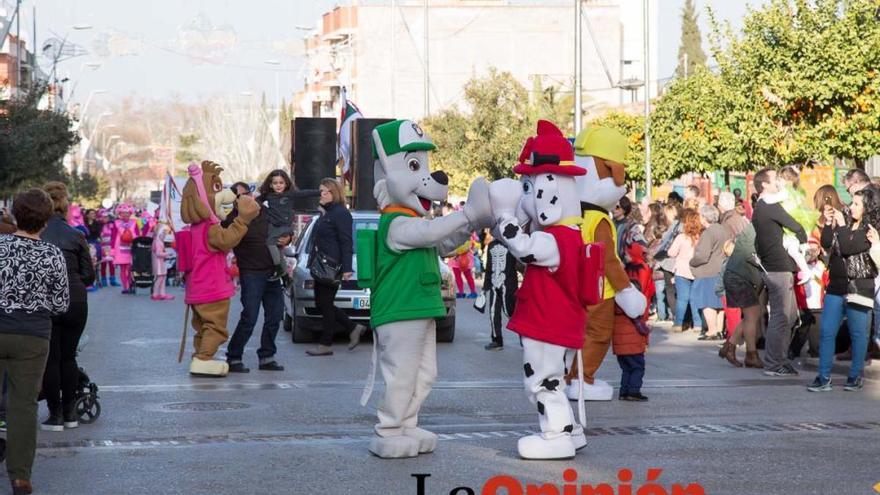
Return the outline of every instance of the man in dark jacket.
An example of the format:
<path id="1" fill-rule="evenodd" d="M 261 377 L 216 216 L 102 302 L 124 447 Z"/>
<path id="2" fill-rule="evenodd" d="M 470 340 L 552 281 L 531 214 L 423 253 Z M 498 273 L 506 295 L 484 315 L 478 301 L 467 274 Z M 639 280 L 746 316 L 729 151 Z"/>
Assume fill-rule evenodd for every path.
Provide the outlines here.
<path id="1" fill-rule="evenodd" d="M 247 373 L 250 369 L 245 367 L 242 360 L 244 349 L 253 332 L 258 317 L 261 303 L 264 311 L 264 322 L 260 345 L 257 351 L 260 370 L 279 371 L 285 369 L 274 359 L 277 351 L 275 341 L 284 311 L 284 295 L 281 281 L 274 276 L 275 268 L 266 241 L 268 233 L 268 224 L 266 208 L 262 206 L 259 216 L 252 220 L 245 235 L 233 250 L 237 260 L 240 276 L 242 313 L 228 345 L 226 354 L 230 372 Z M 239 183 L 233 184 L 232 189 L 236 196 L 250 195 L 251 191 L 247 184 Z M 221 224 L 232 224 L 239 211 L 234 210 Z M 290 243 L 290 236 L 279 238 L 279 249 Z"/>
<path id="2" fill-rule="evenodd" d="M 798 318 L 798 311 L 793 289 L 796 265 L 783 246 L 783 228 L 787 228 L 796 235 L 801 243 L 807 243 L 807 236 L 802 226 L 788 214 L 778 202 L 768 202 L 766 198 L 779 192 L 776 170 L 765 167 L 754 176 L 754 187 L 760 195 L 754 210 L 752 221 L 756 234 L 755 249 L 764 271 L 762 277 L 768 290 L 769 300 L 769 319 L 765 335 L 766 346 L 764 359 L 765 369 L 764 374 L 770 376 L 796 376 L 797 372 L 793 367 L 786 353 L 792 338 L 792 330 Z"/>

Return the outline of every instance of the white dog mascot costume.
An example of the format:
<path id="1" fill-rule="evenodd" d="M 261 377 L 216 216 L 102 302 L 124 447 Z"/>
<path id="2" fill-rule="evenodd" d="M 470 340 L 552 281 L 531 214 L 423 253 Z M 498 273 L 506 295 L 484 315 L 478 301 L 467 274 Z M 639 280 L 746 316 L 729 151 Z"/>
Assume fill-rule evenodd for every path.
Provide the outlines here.
<path id="1" fill-rule="evenodd" d="M 586 170 L 575 165 L 572 147 L 555 125 L 542 119 L 537 126 L 537 135 L 527 140 L 514 171 L 522 176 L 521 181 L 503 179 L 492 184 L 490 194 L 498 232 L 512 254 L 527 265 L 522 285 L 516 294 L 517 304 L 507 328 L 523 336 L 525 387 L 530 400 L 538 409 L 541 433 L 519 438 L 518 453 L 525 459 L 569 459 L 586 444 L 583 428 L 583 402 L 579 411 L 581 425 L 575 422 L 565 391 L 566 350 L 580 350 L 584 341 L 585 307 L 589 300 L 587 285 L 593 284 L 594 299 L 598 299 L 598 275 L 589 281 L 587 251 L 578 226 L 581 222 L 580 207 L 575 177 L 584 175 Z M 531 232 L 527 233 L 520 226 L 519 217 L 530 222 Z"/>
<path id="2" fill-rule="evenodd" d="M 435 318 L 447 316 L 440 289 L 441 282 L 438 255 L 449 253 L 468 239 L 472 231 L 491 226 L 493 219 L 489 197 L 489 184 L 481 177 L 471 185 L 467 202 L 462 210 L 439 218 L 427 219 L 432 202 L 447 200 L 448 178 L 443 171 L 430 172 L 428 164 L 428 152 L 436 147 L 417 124 L 408 120 L 397 120 L 376 127 L 372 132 L 376 183 L 373 191 L 382 212 L 376 237 L 377 243 L 371 297 L 371 325 L 375 328 L 379 367 L 386 384 L 384 396 L 377 409 L 378 423 L 369 450 L 380 458 L 404 458 L 434 451 L 437 435 L 418 427 L 418 414 L 422 404 L 429 394 L 437 374 Z M 365 404 L 369 397 L 373 376 L 372 371 L 361 403 Z"/>

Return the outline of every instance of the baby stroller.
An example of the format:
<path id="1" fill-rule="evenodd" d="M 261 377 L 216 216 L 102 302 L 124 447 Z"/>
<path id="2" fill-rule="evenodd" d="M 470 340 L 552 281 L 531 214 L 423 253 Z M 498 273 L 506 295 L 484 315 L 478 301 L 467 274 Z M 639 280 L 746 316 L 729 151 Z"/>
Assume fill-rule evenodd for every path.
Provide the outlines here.
<path id="1" fill-rule="evenodd" d="M 75 393 L 75 411 L 79 419 L 79 423 L 90 424 L 95 422 L 101 414 L 101 406 L 98 400 L 98 388 L 96 384 L 92 382 L 82 367 L 78 367 L 77 387 Z M 42 389 L 37 397 L 39 401 L 45 400 Z"/>
<path id="2" fill-rule="evenodd" d="M 152 246 L 153 238 L 142 236 L 135 238 L 132 242 L 131 250 L 132 256 L 132 265 L 131 269 L 132 277 L 132 290 L 134 291 L 138 287 L 145 288 L 149 288 L 153 285 L 152 262 Z"/>

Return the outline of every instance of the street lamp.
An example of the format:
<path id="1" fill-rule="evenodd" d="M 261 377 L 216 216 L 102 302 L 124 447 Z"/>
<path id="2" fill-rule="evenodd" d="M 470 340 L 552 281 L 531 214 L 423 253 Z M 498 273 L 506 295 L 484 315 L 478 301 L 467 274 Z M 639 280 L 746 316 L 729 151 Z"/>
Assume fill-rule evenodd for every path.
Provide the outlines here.
<path id="1" fill-rule="evenodd" d="M 82 122 L 86 114 L 86 112 L 94 95 L 99 94 L 104 94 L 108 93 L 108 89 L 97 89 L 90 92 L 89 96 L 87 98 L 83 108 L 78 119 Z"/>
<path id="2" fill-rule="evenodd" d="M 72 26 L 72 29 L 81 31 L 84 30 L 89 30 L 93 28 L 93 26 L 89 24 L 76 24 Z"/>

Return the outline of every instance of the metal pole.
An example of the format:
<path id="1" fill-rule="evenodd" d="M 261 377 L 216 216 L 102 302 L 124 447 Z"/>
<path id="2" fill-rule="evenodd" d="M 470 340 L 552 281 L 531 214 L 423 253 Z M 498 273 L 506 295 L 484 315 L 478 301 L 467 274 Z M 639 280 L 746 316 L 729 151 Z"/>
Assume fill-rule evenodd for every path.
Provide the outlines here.
<path id="1" fill-rule="evenodd" d="M 574 86 L 574 131 L 575 135 L 580 132 L 582 125 L 582 24 L 581 20 L 582 10 L 582 0 L 575 0 L 575 43 Z"/>
<path id="2" fill-rule="evenodd" d="M 650 201 L 652 193 L 652 174 L 651 159 L 650 136 L 650 94 L 651 90 L 650 69 L 650 60 L 649 15 L 649 0 L 643 0 L 644 34 L 644 79 L 645 83 L 644 104 L 645 126 L 645 162 L 646 184 L 646 195 Z"/>
<path id="3" fill-rule="evenodd" d="M 429 49 L 428 42 L 429 36 L 428 13 L 428 4 L 429 0 L 424 0 L 424 6 L 423 10 L 425 30 L 424 35 L 424 115 L 426 119 L 430 113 L 430 82 L 429 59 Z"/>
<path id="4" fill-rule="evenodd" d="M 21 52 L 20 23 L 21 16 L 20 15 L 20 7 L 21 0 L 17 0 L 16 12 L 19 12 L 19 15 L 16 16 L 17 27 L 16 28 L 16 83 L 18 88 L 22 88 L 21 65 Z"/>
<path id="5" fill-rule="evenodd" d="M 391 56 L 390 65 L 390 104 L 391 112 L 390 117 L 394 117 L 396 113 L 395 97 L 396 65 L 396 27 L 395 23 L 396 7 L 396 0 L 391 0 L 390 6 L 391 12 L 390 18 L 391 30 L 391 34 L 390 39 L 391 43 L 390 52 Z"/>

